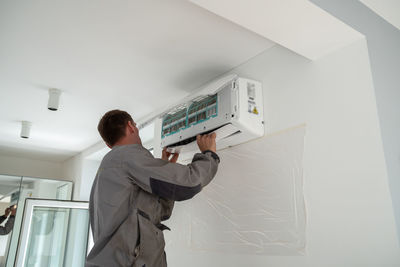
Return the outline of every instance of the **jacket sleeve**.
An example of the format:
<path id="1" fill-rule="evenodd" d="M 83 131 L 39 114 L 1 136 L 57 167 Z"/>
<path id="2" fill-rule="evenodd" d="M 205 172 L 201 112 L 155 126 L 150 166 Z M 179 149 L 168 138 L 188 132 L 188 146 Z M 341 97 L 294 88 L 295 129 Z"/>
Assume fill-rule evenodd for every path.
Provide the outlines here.
<path id="1" fill-rule="evenodd" d="M 128 152 L 125 158 L 126 166 L 130 177 L 144 190 L 169 200 L 180 201 L 189 199 L 201 191 L 203 187 L 210 183 L 216 174 L 219 162 L 219 158 L 217 154 L 211 151 L 207 151 L 195 154 L 191 163 L 187 165 L 173 163 L 160 159 L 154 158 L 152 154 L 143 147 L 138 150 Z"/>
<path id="2" fill-rule="evenodd" d="M 7 220 L 7 216 L 3 215 L 1 216 L 0 217 L 0 223 L 1 225 L 6 218 Z"/>
<path id="3" fill-rule="evenodd" d="M 15 216 L 11 215 L 10 217 L 9 215 L 8 221 L 6 223 L 4 227 L 0 227 L 0 235 L 6 235 L 11 232 L 11 231 L 13 228 L 14 224 Z"/>

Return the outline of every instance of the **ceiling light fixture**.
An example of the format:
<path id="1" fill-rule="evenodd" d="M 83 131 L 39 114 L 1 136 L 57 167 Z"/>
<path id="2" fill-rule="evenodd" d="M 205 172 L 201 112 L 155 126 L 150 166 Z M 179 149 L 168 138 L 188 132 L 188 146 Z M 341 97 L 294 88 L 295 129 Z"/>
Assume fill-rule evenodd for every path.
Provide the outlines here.
<path id="1" fill-rule="evenodd" d="M 48 109 L 52 111 L 57 111 L 59 107 L 59 101 L 61 93 L 61 90 L 55 88 L 51 88 L 50 87 L 49 92 Z"/>
<path id="2" fill-rule="evenodd" d="M 21 131 L 20 136 L 21 138 L 25 138 L 26 139 L 30 137 L 30 131 L 32 123 L 28 121 L 22 121 L 21 124 Z"/>

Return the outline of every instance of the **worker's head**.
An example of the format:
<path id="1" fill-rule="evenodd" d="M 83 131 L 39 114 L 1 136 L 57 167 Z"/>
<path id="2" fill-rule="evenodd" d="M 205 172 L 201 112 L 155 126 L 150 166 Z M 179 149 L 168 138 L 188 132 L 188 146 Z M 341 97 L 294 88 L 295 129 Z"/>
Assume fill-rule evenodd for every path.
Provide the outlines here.
<path id="1" fill-rule="evenodd" d="M 102 138 L 109 147 L 111 148 L 116 145 L 135 144 L 141 144 L 141 140 L 139 135 L 139 131 L 135 123 L 129 113 L 119 110 L 111 110 L 104 114 L 100 121 L 98 125 L 98 130 Z"/>

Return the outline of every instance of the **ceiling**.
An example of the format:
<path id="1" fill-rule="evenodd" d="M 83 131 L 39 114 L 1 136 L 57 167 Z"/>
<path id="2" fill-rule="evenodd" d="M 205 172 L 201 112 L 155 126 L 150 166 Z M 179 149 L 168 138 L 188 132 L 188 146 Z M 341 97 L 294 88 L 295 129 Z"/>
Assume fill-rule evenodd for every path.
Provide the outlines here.
<path id="1" fill-rule="evenodd" d="M 98 121 L 107 110 L 118 108 L 128 111 L 137 120 L 171 103 L 175 103 L 207 82 L 225 73 L 270 48 L 277 43 L 309 59 L 316 59 L 353 42 L 364 36 L 307 0 L 212 0 L 135 0 L 59 1 L 47 0 L 23 1 L 0 1 L 0 154 L 61 162 L 87 148 L 99 148 L 105 151 L 96 129 Z M 57 112 L 47 110 L 48 88 L 62 89 L 60 108 Z M 19 138 L 21 120 L 27 120 L 33 123 L 30 139 Z"/>
<path id="2" fill-rule="evenodd" d="M 388 22 L 399 29 L 400 29 L 400 1 L 398 0 L 378 0 L 380 1 L 374 0 L 360 0 L 361 2 L 367 6 L 376 13 Z"/>
<path id="3" fill-rule="evenodd" d="M 271 41 L 222 18 L 189 2 L 181 0 L 165 1 L 83 1 L 73 0 L 65 1 L 40 0 L 36 1 L 0 1 L 0 154 L 29 157 L 60 162 L 100 141 L 96 128 L 99 118 L 108 110 L 117 108 L 129 111 L 135 119 L 141 118 L 155 109 L 184 96 L 206 82 L 230 70 L 274 45 Z M 52 87 L 62 89 L 60 108 L 57 112 L 47 111 L 48 90 Z M 30 139 L 19 138 L 21 120 L 27 120 L 33 123 Z"/>
<path id="4" fill-rule="evenodd" d="M 363 35 L 338 19 L 307 0 L 229 0 L 189 0 L 192 2 L 228 20 L 238 24 L 287 48 L 299 54 L 312 60 L 318 59 L 350 44 L 364 37 Z"/>

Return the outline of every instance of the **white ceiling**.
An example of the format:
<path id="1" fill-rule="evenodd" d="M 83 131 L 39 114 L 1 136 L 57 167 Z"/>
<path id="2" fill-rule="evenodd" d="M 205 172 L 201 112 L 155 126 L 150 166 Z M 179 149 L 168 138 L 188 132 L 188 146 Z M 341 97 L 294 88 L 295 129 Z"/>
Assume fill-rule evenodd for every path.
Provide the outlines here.
<path id="1" fill-rule="evenodd" d="M 192 2 L 204 8 L 275 42 L 299 54 L 312 60 L 317 59 L 341 48 L 346 46 L 363 37 L 364 36 L 341 21 L 307 0 L 202 0 L 189 0 Z"/>
<path id="2" fill-rule="evenodd" d="M 100 140 L 96 128 L 99 119 L 106 110 L 117 108 L 127 110 L 137 119 L 197 88 L 202 84 L 222 74 L 274 45 L 271 41 L 207 11 L 193 4 L 182 0 L 168 1 L 109 1 L 105 0 L 93 1 L 70 0 L 66 1 L 40 0 L 36 1 L 0 1 L 0 154 L 20 155 L 47 160 L 62 161 Z M 47 111 L 48 87 L 63 89 L 60 110 L 56 112 Z M 33 121 L 31 139 L 21 139 L 19 135 L 21 120 Z"/>
<path id="3" fill-rule="evenodd" d="M 380 16 L 388 22 L 399 29 L 400 29 L 400 0 L 360 0 L 360 1 Z"/>
<path id="4" fill-rule="evenodd" d="M 315 59 L 362 38 L 361 34 L 306 0 L 214 0 L 144 0 L 138 1 L 116 0 L 80 1 L 27 0 L 23 1 L 0 1 L 0 154 L 29 157 L 60 162 L 100 141 L 96 128 L 99 119 L 106 111 L 116 108 L 127 110 L 136 120 L 185 96 L 203 84 L 221 75 L 278 43 L 310 59 Z M 62 90 L 60 110 L 56 112 L 47 111 L 48 90 L 51 86 Z M 21 120 L 33 121 L 31 139 L 20 139 L 19 134 Z"/>

